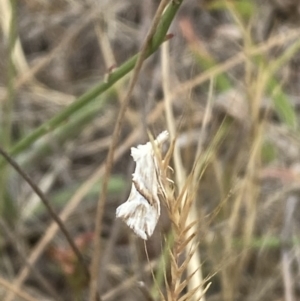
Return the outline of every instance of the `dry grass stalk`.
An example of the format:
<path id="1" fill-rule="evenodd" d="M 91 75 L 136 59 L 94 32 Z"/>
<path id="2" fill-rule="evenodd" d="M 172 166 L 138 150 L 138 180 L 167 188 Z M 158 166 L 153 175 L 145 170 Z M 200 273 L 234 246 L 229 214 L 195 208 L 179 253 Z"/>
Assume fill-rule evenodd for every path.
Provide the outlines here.
<path id="1" fill-rule="evenodd" d="M 164 159 L 158 157 L 156 161 L 160 162 L 161 180 L 162 188 L 161 190 L 165 205 L 167 208 L 172 227 L 173 243 L 169 250 L 171 271 L 170 280 L 165 279 L 167 290 L 167 298 L 163 297 L 164 300 L 172 301 L 179 300 L 192 300 L 195 295 L 202 287 L 203 283 L 191 290 L 184 291 L 187 287 L 189 282 L 197 271 L 201 268 L 201 266 L 195 267 L 192 273 L 188 273 L 187 270 L 189 264 L 198 247 L 198 243 L 194 244 L 191 244 L 197 233 L 191 230 L 197 223 L 197 221 L 190 222 L 189 219 L 190 212 L 194 199 L 194 193 L 192 189 L 194 172 L 191 172 L 177 196 L 175 194 L 174 183 L 169 177 L 170 169 L 169 165 L 174 149 L 174 141 L 173 141 Z M 157 156 L 161 155 L 157 151 Z"/>
<path id="2" fill-rule="evenodd" d="M 13 15 L 13 9 L 12 5 L 14 5 L 8 1 L 2 0 L 0 2 L 1 19 L 1 23 L 2 31 L 6 39 L 8 40 L 9 38 L 11 27 Z M 16 39 L 14 47 L 12 53 L 12 59 L 17 70 L 19 74 L 23 74 L 29 71 L 29 68 L 19 37 L 16 37 Z"/>
<path id="3" fill-rule="evenodd" d="M 276 18 L 270 33 L 256 43 L 256 19 L 245 20 L 233 2 L 228 4 L 226 11 L 211 12 L 190 1 L 178 17 L 189 21 L 195 29 L 195 36 L 217 64 L 207 70 L 186 50 L 191 46 L 180 41 L 181 35 L 177 33 L 176 24 L 173 28 L 172 50 L 165 53 L 172 65 L 167 66 L 165 60 L 151 62 L 145 73 L 146 90 L 141 77 L 132 98 L 145 100 L 145 112 L 155 107 L 157 122 L 152 126 L 150 121 L 145 123 L 145 127 L 157 130 L 161 128 L 161 110 L 165 106 L 167 128 L 173 140 L 178 134 L 178 148 L 184 131 L 196 133 L 199 149 L 195 143 L 187 145 L 171 158 L 176 177 L 176 193 L 166 177 L 166 201 L 172 222 L 175 244 L 170 247 L 172 271 L 165 271 L 168 294 L 156 300 L 198 300 L 204 290 L 199 289 L 197 297 L 190 283 L 203 284 L 197 277 L 205 263 L 205 273 L 219 271 L 207 300 L 251 299 L 256 300 L 295 300 L 300 296 L 297 287 L 299 261 L 296 256 L 299 251 L 298 240 L 292 241 L 294 232 L 285 233 L 290 245 L 281 244 L 285 228 L 296 231 L 299 227 L 296 216 L 288 218 L 283 214 L 285 209 L 290 209 L 289 198 L 296 197 L 299 186 L 299 139 L 291 139 L 293 132 L 287 129 L 272 106 L 272 99 L 282 90 L 298 116 L 299 111 L 298 86 L 298 55 L 293 56 L 292 64 L 284 64 L 282 70 L 275 67 L 283 60 L 273 60 L 299 36 L 299 29 L 290 25 L 293 21 L 285 11 L 284 20 Z M 30 70 L 22 69 L 20 58 L 13 49 L 10 54 L 16 69 L 14 87 L 17 99 L 12 121 L 14 129 L 23 128 L 30 130 L 42 121 L 37 111 L 48 117 L 58 110 L 57 106 L 71 102 L 86 85 L 91 86 L 112 64 L 113 54 L 119 63 L 132 54 L 137 42 L 135 38 L 140 28 L 148 28 L 149 24 L 140 12 L 143 4 L 114 2 L 109 12 L 88 0 L 80 1 L 81 11 L 74 13 L 75 0 L 52 1 L 59 4 L 52 12 L 41 9 L 43 0 L 18 1 L 20 35 Z M 69 138 L 62 145 L 71 141 L 66 154 L 70 163 L 66 169 L 72 178 L 55 177 L 49 193 L 55 193 L 59 185 L 68 191 L 68 185 L 78 181 L 83 182 L 61 213 L 64 223 L 82 201 L 93 183 L 103 175 L 103 166 L 95 167 L 103 162 L 107 144 L 95 151 L 96 139 L 100 142 L 112 131 L 112 124 L 98 126 L 103 115 L 88 124 L 89 133 L 84 140 Z M 142 279 L 150 285 L 146 265 L 139 270 L 134 266 L 143 267 L 144 257 L 133 262 L 117 262 L 121 277 L 117 278 L 110 264 L 120 252 L 133 256 L 124 235 L 115 235 L 119 239 L 112 243 L 112 231 L 106 231 L 112 209 L 109 205 L 105 214 L 102 239 L 108 238 L 111 252 L 110 260 L 104 260 L 108 247 L 101 251 L 104 273 L 100 272 L 103 283 L 97 287 L 103 300 L 140 300 L 139 295 L 128 293 L 136 289 L 136 281 Z M 22 286 L 27 290 L 25 279 L 32 285 L 31 276 L 36 276 L 21 256 L 6 256 L 6 247 L 2 244 L 1 251 L 18 275 L 13 280 L 13 273 L 7 276 L 5 266 L 1 266 L 1 273 L 12 281 L 13 285 L 1 284 L 11 295 L 11 300 L 19 298 Z M 39 260 L 59 230 L 53 223 L 36 238 L 36 243 L 28 245 L 24 253 L 30 264 L 36 271 L 48 276 L 46 255 Z M 125 123 L 115 158 L 122 159 L 115 172 L 122 173 L 127 166 L 126 159 L 119 158 L 140 137 L 138 125 L 141 113 L 134 105 L 128 108 L 132 113 Z M 202 113 L 207 97 L 206 87 L 198 86 L 221 74 L 230 77 L 231 95 L 215 88 L 216 98 L 236 113 L 231 115 L 229 109 L 221 110 L 213 103 L 207 109 L 207 123 Z M 236 127 L 231 128 L 221 147 L 215 153 L 212 141 L 224 113 L 232 118 Z M 56 154 L 32 163 L 29 171 L 36 170 L 35 178 L 40 179 L 51 162 L 57 159 Z M 158 256 L 160 242 L 155 235 L 147 244 L 151 261 Z M 70 65 L 79 57 L 85 57 L 90 65 L 84 67 L 79 76 Z M 3 42 L 9 31 L 10 11 L 6 9 L 2 15 Z M 55 71 L 58 56 L 64 76 L 45 81 L 44 75 Z M 196 110 L 189 115 L 189 125 L 185 124 L 183 109 L 187 102 Z M 280 81 L 271 94 L 266 93 L 266 87 L 272 77 Z M 200 167 L 186 180 L 186 169 L 193 165 L 193 159 Z M 77 234 L 81 221 L 68 221 L 68 227 Z M 185 212 L 190 207 L 200 222 L 193 225 L 193 217 L 189 220 Z M 160 62 L 166 69 L 167 76 L 156 77 Z M 196 247 L 200 237 L 195 235 L 197 226 L 205 234 L 201 239 L 201 249 Z M 50 272 L 49 282 L 57 290 L 56 279 L 57 273 Z M 25 30 L 27 19 L 37 17 L 34 27 Z M 90 54 L 99 52 L 99 44 L 105 62 L 97 62 L 100 54 L 90 59 Z M 1 99 L 7 98 L 3 72 Z M 67 285 L 63 283 L 61 298 L 74 300 L 65 293 Z M 261 56 L 267 60 L 267 66 L 257 64 L 256 58 Z M 247 108 L 247 113 L 236 104 L 238 97 Z M 224 31 L 234 29 L 240 37 L 233 37 Z M 205 154 L 211 150 L 213 154 L 206 165 Z M 39 38 L 30 38 L 37 29 L 41 31 Z M 36 152 L 34 148 L 21 155 L 31 156 Z M 19 243 L 28 242 L 22 231 Z M 99 22 L 99 11 L 105 11 L 104 19 Z M 132 26 L 131 35 L 124 31 L 125 26 Z M 152 269 L 164 271 L 160 262 Z M 92 24 L 100 42 L 95 43 Z M 60 81 L 67 83 L 60 92 L 54 89 L 62 86 Z M 125 86 L 119 85 L 117 94 L 121 95 Z M 87 158 L 91 164 L 82 165 L 82 158 Z M 38 291 L 44 290 L 40 283 L 34 284 Z M 116 25 L 117 30 L 113 33 L 106 29 Z M 116 112 L 117 108 L 114 104 L 106 109 Z M 201 192 L 192 200 L 195 189 Z M 265 24 L 265 12 L 259 21 Z M 159 101 L 163 82 L 163 100 Z M 127 273 L 132 271 L 133 277 L 123 277 Z M 0 0 L 1 7 L 10 1 Z M 56 38 L 57 27 L 63 30 Z M 36 3 L 41 8 L 30 10 Z M 88 42 L 88 48 L 78 46 Z M 117 5 L 124 5 L 123 9 L 116 9 Z M 207 18 L 198 18 L 203 12 Z M 200 263 L 194 263 L 193 258 L 199 259 Z M 80 59 L 76 67 L 82 68 Z M 65 151 L 60 147 L 52 151 Z M 265 3 L 258 6 L 261 12 Z M 87 151 L 90 145 L 95 152 Z M 175 107 L 175 119 L 171 113 Z M 81 133 L 82 126 L 75 129 Z M 78 148 L 83 153 L 78 157 Z M 178 130 L 178 120 L 182 126 Z M 43 19 L 47 21 L 44 29 Z M 132 133 L 125 139 L 127 132 Z M 58 26 L 52 20 L 58 20 Z M 14 136 L 12 140 L 22 138 Z"/>
<path id="4" fill-rule="evenodd" d="M 155 14 L 150 28 L 142 47 L 135 66 L 133 70 L 133 73 L 127 93 L 123 101 L 120 109 L 112 136 L 112 140 L 109 149 L 106 161 L 106 167 L 103 180 L 102 188 L 97 207 L 97 211 L 95 231 L 96 233 L 91 267 L 90 296 L 91 300 L 97 300 L 97 288 L 98 270 L 100 265 L 101 243 L 101 238 L 102 220 L 104 212 L 104 208 L 108 186 L 109 176 L 111 172 L 113 163 L 114 153 L 117 143 L 118 137 L 120 133 L 126 110 L 129 104 L 130 98 L 132 94 L 144 61 L 147 55 L 147 50 L 158 26 L 161 17 L 165 8 L 168 4 L 168 0 L 162 0 Z"/>
<path id="5" fill-rule="evenodd" d="M 0 285 L 4 287 L 6 289 L 10 291 L 12 291 L 19 297 L 23 300 L 30 301 L 36 301 L 39 300 L 35 298 L 27 293 L 26 290 L 23 289 L 21 290 L 17 288 L 8 281 L 5 279 L 1 277 L 0 280 Z"/>
<path id="6" fill-rule="evenodd" d="M 185 199 L 181 200 L 180 208 L 187 212 L 186 219 L 182 225 L 184 228 L 187 224 L 192 225 L 185 233 L 187 244 L 185 247 L 189 252 L 192 252 L 186 267 L 187 273 L 192 275 L 188 282 L 188 290 L 193 293 L 190 300 L 198 300 L 205 301 L 204 293 L 201 289 L 203 280 L 199 250 L 196 250 L 195 244 L 198 244 L 193 238 L 196 231 L 195 223 L 193 222 L 197 220 L 197 210 L 194 202 L 190 199 L 190 206 L 185 206 Z M 176 124 L 172 106 L 171 71 L 169 51 L 169 43 L 167 42 L 162 47 L 162 75 L 163 79 L 164 101 L 167 123 L 172 139 L 175 139 L 177 130 L 176 129 Z M 173 145 L 174 153 L 173 157 L 175 170 L 176 182 L 179 191 L 184 192 L 184 196 L 186 198 L 185 185 L 189 180 L 187 179 L 179 148 L 175 145 Z M 195 272 L 194 267 L 199 267 Z M 191 180 L 190 186 L 194 180 Z M 195 178 L 192 175 L 191 178 Z"/>

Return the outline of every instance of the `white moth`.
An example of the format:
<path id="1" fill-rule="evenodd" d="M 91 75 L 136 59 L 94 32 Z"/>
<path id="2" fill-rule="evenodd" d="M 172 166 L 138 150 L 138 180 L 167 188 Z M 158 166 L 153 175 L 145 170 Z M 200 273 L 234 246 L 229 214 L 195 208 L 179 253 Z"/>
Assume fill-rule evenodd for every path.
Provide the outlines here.
<path id="1" fill-rule="evenodd" d="M 151 142 L 149 142 L 144 145 L 140 145 L 131 148 L 131 155 L 136 163 L 135 171 L 133 174 L 131 191 L 128 200 L 117 208 L 115 217 L 123 219 L 126 224 L 140 237 L 146 241 L 153 233 L 160 215 L 160 203 L 158 195 L 163 191 L 163 187 L 161 186 L 159 165 L 156 158 L 155 151 Z M 167 131 L 165 131 L 158 135 L 154 143 L 158 148 L 167 140 L 169 135 Z"/>

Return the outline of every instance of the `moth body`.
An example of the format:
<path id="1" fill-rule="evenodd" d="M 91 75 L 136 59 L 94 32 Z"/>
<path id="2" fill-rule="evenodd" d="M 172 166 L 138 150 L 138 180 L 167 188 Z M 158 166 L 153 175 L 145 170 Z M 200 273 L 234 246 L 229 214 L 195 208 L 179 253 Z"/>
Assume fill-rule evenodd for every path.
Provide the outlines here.
<path id="1" fill-rule="evenodd" d="M 146 143 L 146 144 L 131 148 L 131 155 L 136 163 L 136 167 L 133 174 L 131 191 L 128 200 L 117 208 L 115 217 L 123 219 L 126 224 L 140 237 L 146 241 L 153 233 L 160 215 L 160 203 L 158 195 L 159 192 L 163 191 L 163 188 L 161 184 L 159 165 L 151 142 Z M 168 138 L 168 132 L 164 130 L 154 141 L 155 146 L 161 146 Z"/>

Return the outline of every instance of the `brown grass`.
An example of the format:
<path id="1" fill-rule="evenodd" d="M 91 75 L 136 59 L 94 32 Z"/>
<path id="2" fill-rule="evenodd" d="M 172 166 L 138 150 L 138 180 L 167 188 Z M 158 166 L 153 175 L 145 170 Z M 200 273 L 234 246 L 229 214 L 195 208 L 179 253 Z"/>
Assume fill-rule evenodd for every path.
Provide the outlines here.
<path id="1" fill-rule="evenodd" d="M 203 301 L 276 300 L 296 301 L 300 298 L 299 289 L 299 166 L 300 147 L 299 134 L 299 3 L 291 0 L 286 5 L 278 1 L 184 1 L 170 28 L 167 43 L 135 70 L 134 81 L 128 74 L 92 103 L 73 114 L 60 125 L 13 157 L 45 195 L 83 257 L 86 265 L 93 269 L 91 281 L 84 280 L 79 264 L 60 229 L 28 185 L 9 165 L 0 168 L 0 223 L 1 227 L 0 300 L 96 300 L 97 291 L 102 301 L 117 300 L 199 300 Z M 62 111 L 93 86 L 105 80 L 127 60 L 141 49 L 152 23 L 160 1 L 25 0 L 21 1 L 0 0 L 1 27 L 0 60 L 0 146 L 7 151 L 45 122 Z M 160 158 L 161 175 L 165 190 L 162 200 L 162 214 L 153 236 L 145 243 L 115 219 L 115 208 L 128 198 L 133 167 L 129 148 L 148 140 L 147 130 L 154 136 L 163 130 L 168 130 L 171 136 L 169 151 Z"/>

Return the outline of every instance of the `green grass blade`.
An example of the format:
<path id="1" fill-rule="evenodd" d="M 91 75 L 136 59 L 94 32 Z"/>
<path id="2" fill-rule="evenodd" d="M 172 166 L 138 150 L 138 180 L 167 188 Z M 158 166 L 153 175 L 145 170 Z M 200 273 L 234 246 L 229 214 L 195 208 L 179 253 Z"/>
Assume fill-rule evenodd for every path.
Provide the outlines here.
<path id="1" fill-rule="evenodd" d="M 95 98 L 109 89 L 109 88 L 133 69 L 139 55 L 137 54 L 125 62 L 110 75 L 107 81 L 99 84 L 81 96 L 72 104 L 43 124 L 31 133 L 25 137 L 9 150 L 9 155 L 15 155 L 20 153 L 31 145 L 41 137 L 57 128 L 61 124 L 67 120 L 71 116 L 93 100 Z M 147 57 L 154 53 L 164 41 L 168 30 L 182 2 L 182 1 L 171 2 L 164 13 L 158 26 L 157 31 L 153 38 L 151 45 L 147 53 Z M 3 159 L 0 159 L 0 168 L 4 166 L 5 162 Z"/>

